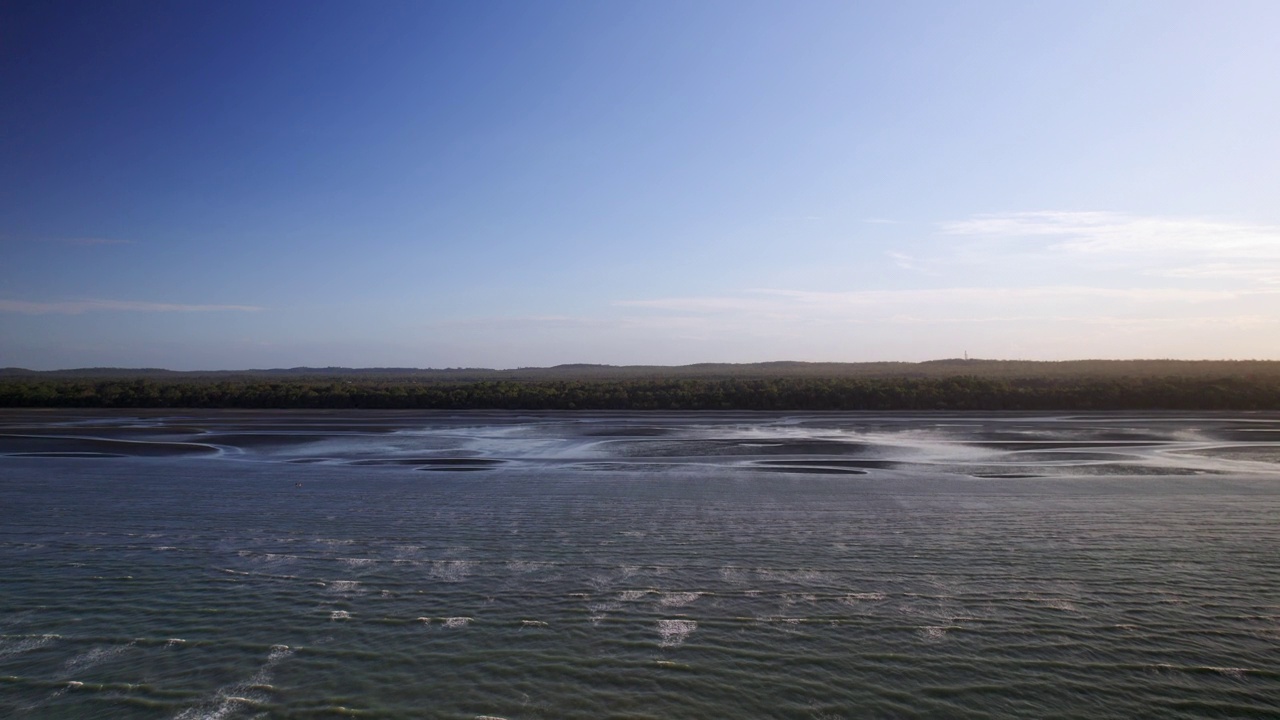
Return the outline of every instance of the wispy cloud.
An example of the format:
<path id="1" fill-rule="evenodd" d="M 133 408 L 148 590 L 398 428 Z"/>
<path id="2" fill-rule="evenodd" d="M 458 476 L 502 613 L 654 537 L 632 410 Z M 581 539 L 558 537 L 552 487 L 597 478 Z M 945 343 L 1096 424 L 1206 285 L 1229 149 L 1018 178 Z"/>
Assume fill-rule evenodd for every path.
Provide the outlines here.
<path id="1" fill-rule="evenodd" d="M 927 267 L 911 255 L 902 252 L 890 251 L 885 254 L 900 268 L 932 275 L 938 274 L 935 270 Z"/>
<path id="2" fill-rule="evenodd" d="M 1085 286 L 1045 286 L 1016 288 L 969 287 L 835 292 L 792 290 L 762 290 L 707 297 L 675 297 L 625 301 L 618 304 L 628 312 L 619 326 L 645 326 L 651 336 L 674 342 L 691 339 L 701 346 L 718 347 L 748 338 L 778 348 L 777 356 L 838 359 L 951 357 L 968 348 L 994 356 L 1057 359 L 1079 357 L 1272 357 L 1280 351 L 1280 289 L 1238 289 L 1116 288 Z"/>
<path id="3" fill-rule="evenodd" d="M 1080 286 L 1041 286 L 1037 287 L 963 287 L 923 289 L 828 292 L 779 289 L 752 290 L 739 295 L 664 298 L 620 301 L 621 306 L 685 313 L 764 313 L 789 315 L 801 310 L 806 315 L 837 315 L 856 310 L 883 309 L 923 306 L 953 309 L 958 306 L 988 305 L 1003 306 L 1033 302 L 1095 301 L 1122 302 L 1167 305 L 1239 300 L 1247 296 L 1280 296 L 1280 290 L 1190 290 L 1166 288 L 1115 288 Z"/>
<path id="4" fill-rule="evenodd" d="M 25 238 L 4 235 L 3 240 L 10 242 L 51 244 L 65 246 L 89 247 L 137 245 L 137 241 L 130 239 L 96 236 L 88 236 Z"/>
<path id="5" fill-rule="evenodd" d="M 1054 284 L 1068 278 L 1079 284 L 1163 286 L 1173 288 L 1273 288 L 1280 285 L 1280 226 L 1191 217 L 1154 217 L 1112 212 L 1063 212 L 1041 211 L 982 215 L 938 224 L 936 236 L 894 249 L 886 254 L 897 266 L 931 276 L 950 278 L 957 284 Z"/>
<path id="6" fill-rule="evenodd" d="M 987 356 L 1051 359 L 1090 357 L 1278 357 L 1280 346 L 1280 229 L 1203 220 L 1144 218 L 1114 213 L 1020 213 L 977 217 L 942 225 L 934 234 L 902 249 L 882 250 L 881 263 L 918 271 L 916 286 L 890 285 L 906 277 L 901 273 L 851 272 L 842 276 L 847 284 L 820 290 L 802 285 L 627 298 L 615 301 L 610 311 L 576 316 L 532 316 L 461 322 L 437 330 L 460 347 L 501 325 L 504 344 L 516 338 L 553 356 L 563 347 L 592 348 L 593 357 L 619 357 L 617 348 L 626 348 L 628 363 L 641 356 L 663 362 L 690 362 L 731 356 L 845 360 L 956 357 L 966 350 Z"/>
<path id="7" fill-rule="evenodd" d="M 1280 266 L 1266 264 L 1252 265 L 1237 263 L 1204 263 L 1183 267 L 1175 267 L 1164 270 L 1158 274 L 1171 278 L 1202 279 L 1229 279 L 1235 281 L 1252 282 L 1264 285 L 1280 285 Z"/>
<path id="8" fill-rule="evenodd" d="M 42 302 L 15 300 L 0 300 L 0 313 L 36 315 L 75 315 L 92 312 L 218 312 L 228 311 L 255 312 L 263 308 L 256 306 L 240 305 L 156 303 L 151 302 L 91 299 L 84 300 L 53 302 Z"/>
<path id="9" fill-rule="evenodd" d="M 77 237 L 73 238 L 58 238 L 51 241 L 54 242 L 67 245 L 80 246 L 99 246 L 122 245 L 128 245 L 137 244 L 133 240 L 99 237 Z"/>
<path id="10" fill-rule="evenodd" d="M 1049 249 L 1062 253 L 1095 255 L 1140 256 L 1151 259 L 1162 257 L 1221 259 L 1265 259 L 1273 262 L 1280 261 L 1280 227 L 1198 218 L 1152 217 L 1110 212 L 1042 212 L 979 215 L 965 220 L 942 223 L 940 229 L 944 235 L 989 239 L 1050 239 Z"/>

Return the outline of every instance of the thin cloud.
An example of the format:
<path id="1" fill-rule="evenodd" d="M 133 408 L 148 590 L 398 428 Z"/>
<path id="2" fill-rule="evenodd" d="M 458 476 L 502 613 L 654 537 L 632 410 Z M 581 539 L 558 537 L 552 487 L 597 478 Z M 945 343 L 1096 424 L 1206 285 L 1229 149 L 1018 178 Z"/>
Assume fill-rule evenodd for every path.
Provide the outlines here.
<path id="1" fill-rule="evenodd" d="M 718 296 L 698 297 L 681 297 L 618 301 L 614 304 L 619 306 L 699 314 L 754 312 L 763 312 L 775 307 L 777 303 L 771 302 L 767 299 L 756 297 L 732 296 Z"/>
<path id="2" fill-rule="evenodd" d="M 802 304 L 831 307 L 848 306 L 906 304 L 1003 303 L 1032 300 L 1053 300 L 1090 299 L 1123 300 L 1138 302 L 1200 302 L 1234 300 L 1251 295 L 1273 295 L 1280 292 L 1273 290 L 1189 290 L 1170 288 L 1117 288 L 1063 285 L 1058 286 L 1012 287 L 962 287 L 923 289 L 836 292 L 824 292 L 789 290 L 760 290 L 755 292 L 791 299 Z"/>
<path id="3" fill-rule="evenodd" d="M 0 313 L 35 315 L 77 315 L 92 312 L 142 312 L 147 313 L 164 312 L 223 312 L 227 311 L 248 312 L 259 312 L 262 307 L 244 305 L 186 304 L 91 299 L 93 300 L 53 302 L 39 302 L 16 300 L 0 300 Z"/>
<path id="4" fill-rule="evenodd" d="M 958 343 L 979 343 L 997 353 L 1049 357 L 1104 355 L 1194 357 L 1209 348 L 1232 355 L 1269 356 L 1278 353 L 1275 328 L 1280 327 L 1280 227 L 1197 218 L 1148 217 L 1110 212 L 1036 212 L 978 216 L 939 225 L 934 237 L 883 252 L 884 264 L 928 275 L 930 287 L 830 290 L 758 288 L 716 294 L 630 299 L 615 303 L 625 323 L 645 322 L 672 337 L 695 327 L 713 343 L 745 337 L 760 338 L 813 355 L 827 354 L 951 352 Z"/>
<path id="5" fill-rule="evenodd" d="M 60 244 L 85 247 L 98 246 L 129 245 L 136 244 L 136 241 L 125 239 L 98 237 L 75 237 L 73 238 L 53 238 L 44 241 Z"/>
<path id="6" fill-rule="evenodd" d="M 1194 218 L 1136 216 L 1110 212 L 1061 212 L 1044 211 L 1001 214 L 979 215 L 966 220 L 942 223 L 939 227 L 944 235 L 986 239 L 1052 239 L 1049 248 L 1060 253 L 1082 255 L 1112 255 L 1153 257 L 1204 258 L 1209 260 L 1244 259 L 1280 261 L 1280 227 Z"/>
<path id="7" fill-rule="evenodd" d="M 827 292 L 780 289 L 759 289 L 741 295 L 667 298 L 618 301 L 618 306 L 686 313 L 763 313 L 792 314 L 787 311 L 805 310 L 828 314 L 872 307 L 887 308 L 918 305 L 953 307 L 958 304 L 1003 304 L 1032 301 L 1097 300 L 1143 303 L 1195 303 L 1239 300 L 1247 296 L 1280 295 L 1280 290 L 1188 290 L 1169 288 L 1114 288 L 1079 286 L 1043 286 L 1020 288 L 967 287 L 924 289 Z"/>
<path id="8" fill-rule="evenodd" d="M 930 275 L 937 275 L 936 271 L 926 267 L 913 256 L 905 253 L 890 251 L 885 254 L 899 267 L 903 269 Z"/>
<path id="9" fill-rule="evenodd" d="M 1045 286 L 1017 288 L 974 287 L 833 292 L 772 289 L 720 296 L 659 298 L 619 302 L 618 326 L 639 329 L 674 342 L 697 334 L 705 342 L 764 341 L 813 353 L 815 348 L 845 348 L 840 352 L 855 353 L 871 348 L 936 347 L 930 352 L 947 352 L 948 343 L 963 342 L 970 332 L 1022 354 L 1021 343 L 1051 357 L 1080 352 L 1103 353 L 1107 338 L 1131 345 L 1146 337 L 1148 350 L 1131 350 L 1139 354 L 1166 352 L 1153 343 L 1192 343 L 1186 347 L 1239 347 L 1232 352 L 1274 354 L 1277 322 L 1267 318 L 1280 316 L 1280 289 L 1235 289 L 1117 288 L 1082 286 Z M 1135 333 L 1121 337 L 1104 333 Z"/>
<path id="10" fill-rule="evenodd" d="M 1225 278 L 1236 280 L 1250 280 L 1269 285 L 1280 285 L 1280 267 L 1254 266 L 1244 266 L 1239 264 L 1219 263 L 1207 263 L 1203 264 L 1172 268 L 1158 273 L 1163 276 L 1173 278 L 1200 279 Z"/>

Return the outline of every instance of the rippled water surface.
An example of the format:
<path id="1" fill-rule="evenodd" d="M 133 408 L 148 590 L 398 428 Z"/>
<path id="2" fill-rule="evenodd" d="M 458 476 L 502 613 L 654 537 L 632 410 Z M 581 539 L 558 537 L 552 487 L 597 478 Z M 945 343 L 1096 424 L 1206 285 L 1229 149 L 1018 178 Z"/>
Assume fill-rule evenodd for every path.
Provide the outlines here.
<path id="1" fill-rule="evenodd" d="M 1280 717 L 1280 415 L 638 414 L 164 413 L 0 412 L 0 718 L 449 718 Z"/>

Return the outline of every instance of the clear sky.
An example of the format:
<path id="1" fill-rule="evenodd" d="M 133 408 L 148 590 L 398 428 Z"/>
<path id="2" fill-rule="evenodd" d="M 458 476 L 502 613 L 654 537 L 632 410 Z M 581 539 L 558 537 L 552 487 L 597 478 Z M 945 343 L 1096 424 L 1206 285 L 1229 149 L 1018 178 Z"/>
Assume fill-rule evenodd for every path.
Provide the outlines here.
<path id="1" fill-rule="evenodd" d="M 100 366 L 224 369 L 307 366 L 518 367 L 563 363 L 676 364 L 699 362 L 919 360 L 961 356 L 1007 358 L 1280 358 L 1280 2 L 1242 0 L 883 2 L 622 1 L 588 2 L 0 1 L 0 365 L 41 369 Z"/>

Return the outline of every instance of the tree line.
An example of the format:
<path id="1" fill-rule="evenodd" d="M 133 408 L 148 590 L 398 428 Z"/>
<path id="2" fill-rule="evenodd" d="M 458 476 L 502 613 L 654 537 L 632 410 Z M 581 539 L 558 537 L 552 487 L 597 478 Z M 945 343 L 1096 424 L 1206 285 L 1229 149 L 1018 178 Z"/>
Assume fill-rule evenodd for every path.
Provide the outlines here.
<path id="1" fill-rule="evenodd" d="M 1067 378 L 1197 377 L 1210 379 L 1230 377 L 1268 377 L 1280 379 L 1280 361 L 1252 360 L 1097 360 L 1041 361 L 970 359 L 953 358 L 918 362 L 861 362 L 853 363 L 785 361 L 754 363 L 704 363 L 680 366 L 625 366 L 582 364 L 507 369 L 471 368 L 382 368 L 304 367 L 230 371 L 176 371 L 163 369 L 91 368 L 38 371 L 16 368 L 0 368 L 0 379 L 66 379 L 115 380 L 144 379 L 197 382 L 262 380 L 287 381 L 370 381 L 412 383 L 416 382 L 541 381 L 697 380 L 803 378 L 814 379 L 867 378 L 942 378 L 965 376 L 1002 379 Z"/>
<path id="2" fill-rule="evenodd" d="M 143 377 L 105 378 L 73 378 L 32 375 L 0 379 L 0 407 L 323 409 L 690 410 L 1188 410 L 1280 410 L 1280 377 L 1267 373 L 1258 375 L 1064 376 L 1008 378 L 961 375 L 942 377 L 749 377 L 438 381 L 388 380 L 362 376 L 290 379 L 254 377 L 196 379 Z"/>

